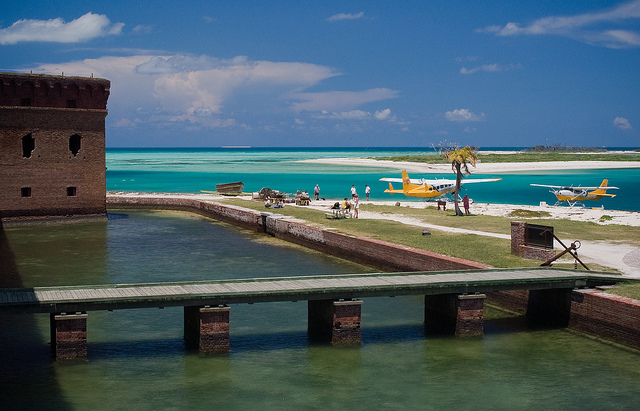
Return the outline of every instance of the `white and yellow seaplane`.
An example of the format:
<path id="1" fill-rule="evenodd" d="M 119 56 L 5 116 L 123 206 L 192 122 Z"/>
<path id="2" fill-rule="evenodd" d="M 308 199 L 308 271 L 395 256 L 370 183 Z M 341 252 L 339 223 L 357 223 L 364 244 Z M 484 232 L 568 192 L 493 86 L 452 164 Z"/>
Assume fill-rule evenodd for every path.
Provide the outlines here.
<path id="1" fill-rule="evenodd" d="M 557 200 L 556 205 L 566 201 L 571 208 L 575 205 L 584 201 L 598 201 L 605 197 L 613 198 L 617 195 L 607 193 L 606 190 L 611 189 L 618 189 L 618 187 L 614 187 L 608 186 L 608 180 L 604 179 L 599 187 L 582 187 L 545 185 L 537 184 L 529 184 L 532 186 L 536 186 L 550 188 L 550 192 L 556 196 Z"/>
<path id="2" fill-rule="evenodd" d="M 402 170 L 402 178 L 381 178 L 380 181 L 385 181 L 389 182 L 389 188 L 384 191 L 385 193 L 398 194 L 403 194 L 408 197 L 435 198 L 455 192 L 456 180 L 444 179 L 426 180 L 428 179 L 410 179 L 406 170 Z M 466 179 L 461 182 L 462 185 L 472 183 L 494 182 L 502 179 Z M 401 182 L 403 186 L 402 189 L 393 189 L 392 182 Z"/>

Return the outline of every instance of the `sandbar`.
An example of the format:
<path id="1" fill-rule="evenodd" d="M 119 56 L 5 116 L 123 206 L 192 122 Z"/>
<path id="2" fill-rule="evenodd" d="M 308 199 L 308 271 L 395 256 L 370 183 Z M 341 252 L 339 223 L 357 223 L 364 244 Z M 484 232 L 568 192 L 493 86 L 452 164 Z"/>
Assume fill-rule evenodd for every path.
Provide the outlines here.
<path id="1" fill-rule="evenodd" d="M 472 173 L 484 174 L 497 174 L 514 172 L 560 170 L 608 169 L 640 168 L 640 161 L 551 161 L 549 162 L 524 162 L 502 163 L 477 163 L 475 167 L 471 166 L 470 169 Z M 451 165 L 445 164 L 431 164 L 361 158 L 322 158 L 318 159 L 301 160 L 298 162 L 355 166 L 380 167 L 398 170 L 407 170 L 408 172 L 429 173 L 452 173 Z"/>

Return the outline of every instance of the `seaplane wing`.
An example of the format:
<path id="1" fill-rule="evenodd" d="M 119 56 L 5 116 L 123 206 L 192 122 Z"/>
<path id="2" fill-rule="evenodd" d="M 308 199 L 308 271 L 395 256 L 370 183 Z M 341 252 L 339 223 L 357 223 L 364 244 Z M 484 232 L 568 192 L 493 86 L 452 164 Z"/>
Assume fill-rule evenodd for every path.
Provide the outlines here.
<path id="1" fill-rule="evenodd" d="M 408 180 L 411 184 L 422 185 L 426 184 L 431 186 L 441 184 L 455 184 L 457 180 L 451 179 L 435 179 L 431 180 L 425 179 L 417 179 L 413 178 Z M 498 178 L 499 179 L 467 179 L 461 181 L 461 185 L 473 183 L 482 183 L 499 181 L 502 179 Z M 380 181 L 403 183 L 403 178 L 381 178 Z"/>
<path id="2" fill-rule="evenodd" d="M 496 178 L 498 179 L 465 179 L 461 181 L 462 186 L 463 185 L 465 184 L 478 183 L 494 182 L 502 180 L 501 179 L 501 178 Z"/>
<path id="3" fill-rule="evenodd" d="M 399 194 L 401 193 L 409 197 L 436 198 L 451 193 L 455 191 L 456 180 L 446 179 L 436 179 L 432 180 L 422 179 L 410 179 L 405 169 L 402 172 L 402 178 L 382 178 L 379 180 L 389 182 L 389 189 L 385 190 L 386 193 Z M 502 179 L 476 179 L 474 180 L 462 180 L 462 184 L 470 183 L 489 182 L 498 181 Z M 392 183 L 402 183 L 402 189 L 394 189 Z"/>

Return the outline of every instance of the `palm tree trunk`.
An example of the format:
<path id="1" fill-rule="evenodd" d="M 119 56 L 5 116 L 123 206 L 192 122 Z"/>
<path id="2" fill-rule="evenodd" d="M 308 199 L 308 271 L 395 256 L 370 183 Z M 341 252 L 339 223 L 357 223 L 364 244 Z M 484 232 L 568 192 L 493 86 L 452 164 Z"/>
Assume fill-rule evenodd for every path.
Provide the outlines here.
<path id="1" fill-rule="evenodd" d="M 461 164 L 457 162 L 455 166 L 456 170 L 456 185 L 454 193 L 454 201 L 455 211 L 457 216 L 461 216 L 465 214 L 460 210 L 458 202 L 460 189 L 461 185 L 462 176 L 461 169 Z"/>

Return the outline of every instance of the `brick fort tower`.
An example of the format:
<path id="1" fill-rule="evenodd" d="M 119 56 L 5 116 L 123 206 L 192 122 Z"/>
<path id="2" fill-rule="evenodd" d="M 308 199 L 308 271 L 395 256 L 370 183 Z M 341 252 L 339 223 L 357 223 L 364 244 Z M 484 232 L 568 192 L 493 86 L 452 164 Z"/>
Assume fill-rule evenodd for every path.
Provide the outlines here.
<path id="1" fill-rule="evenodd" d="M 103 79 L 8 73 L 0 73 L 0 219 L 55 216 L 106 214 L 105 137 L 105 121 L 110 85 L 110 81 Z"/>

